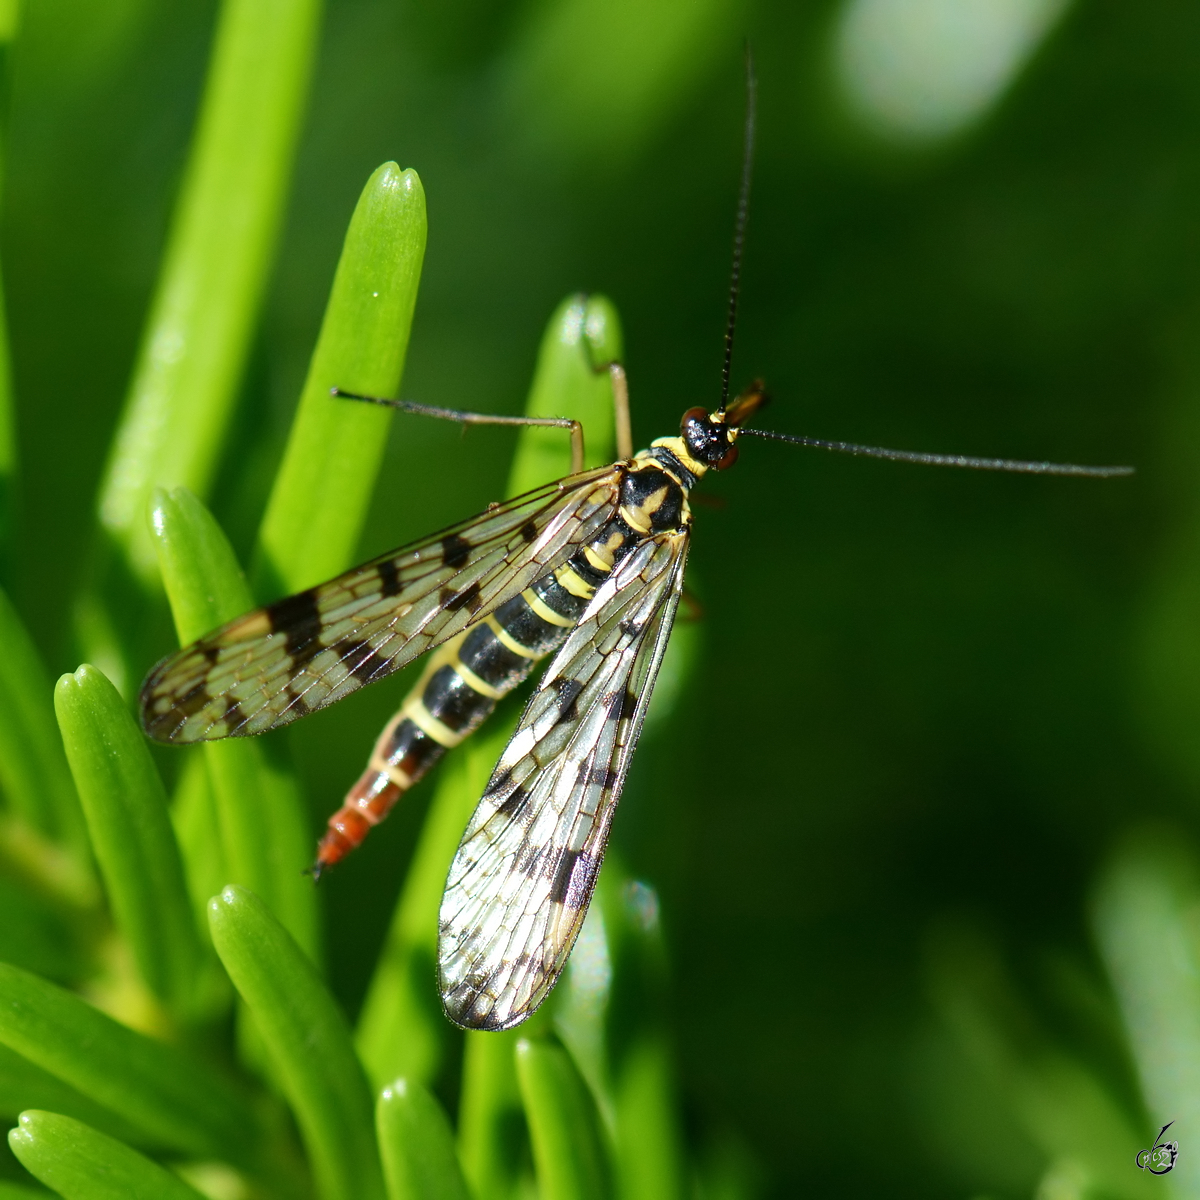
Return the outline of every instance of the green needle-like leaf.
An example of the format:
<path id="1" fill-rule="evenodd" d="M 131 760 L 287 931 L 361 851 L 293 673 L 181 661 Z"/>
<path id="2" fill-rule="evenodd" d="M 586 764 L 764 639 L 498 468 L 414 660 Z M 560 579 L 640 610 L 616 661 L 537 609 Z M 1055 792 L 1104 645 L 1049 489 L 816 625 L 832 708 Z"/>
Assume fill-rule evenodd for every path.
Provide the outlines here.
<path id="1" fill-rule="evenodd" d="M 259 743 L 244 738 L 207 744 L 205 750 L 229 880 L 256 891 L 310 955 L 317 952 L 317 921 L 314 888 L 301 872 L 311 863 L 312 839 L 297 786 L 289 774 L 270 761 Z M 253 606 L 247 586 L 223 531 L 201 502 L 184 488 L 169 494 L 157 491 L 151 521 L 159 551 L 163 578 L 181 642 L 186 643 Z"/>
<path id="2" fill-rule="evenodd" d="M 84 664 L 75 674 L 62 676 L 55 691 L 55 705 L 67 755 L 78 786 L 93 844 L 117 925 L 128 940 L 144 982 L 176 1013 L 186 1012 L 194 992 L 201 951 L 185 888 L 181 862 L 168 815 L 165 792 L 143 738 L 116 689 L 96 668 Z"/>
<path id="3" fill-rule="evenodd" d="M 614 428 L 613 396 L 607 365 L 622 358 L 621 328 L 615 308 L 604 296 L 569 296 L 554 312 L 543 335 L 533 381 L 524 412 L 529 416 L 574 418 L 582 423 L 585 436 L 585 467 L 601 466 L 613 460 Z M 569 473 L 570 443 L 566 430 L 542 427 L 528 427 L 522 431 L 509 477 L 509 494 L 514 496 Z"/>
<path id="4" fill-rule="evenodd" d="M 177 1050 L 135 1032 L 104 1015 L 73 994 L 10 965 L 0 963 L 0 1042 L 130 1123 L 154 1143 L 198 1156 L 245 1163 L 256 1136 L 256 1124 L 238 1092 L 208 1067 Z"/>
<path id="5" fill-rule="evenodd" d="M 52 1194 L 40 1188 L 32 1188 L 17 1184 L 5 1182 L 0 1182 L 0 1200 L 44 1200 Z"/>
<path id="6" fill-rule="evenodd" d="M 6 869 L 0 869 L 0 911 L 5 915 L 0 924 L 0 959 L 60 982 L 68 982 L 84 978 L 93 966 L 83 945 L 82 929 L 75 924 L 81 914 L 52 901 L 4 865 Z"/>
<path id="7" fill-rule="evenodd" d="M 546 1041 L 521 1040 L 516 1047 L 517 1076 L 529 1126 L 540 1200 L 602 1200 L 610 1194 L 596 1111 L 584 1082 L 564 1048 Z"/>
<path id="8" fill-rule="evenodd" d="M 666 1039 L 660 1032 L 643 1036 L 625 1048 L 614 1086 L 614 1099 L 617 1116 L 616 1167 L 622 1200 L 682 1200 L 686 1192 L 686 1177 L 672 1062 Z"/>
<path id="9" fill-rule="evenodd" d="M 303 1135 L 322 1200 L 381 1200 L 385 1196 L 378 1152 L 374 1140 L 370 1092 L 341 1012 L 321 982 L 310 961 L 257 897 L 240 887 L 228 887 L 210 903 L 209 916 L 214 945 L 234 984 L 248 1006 Z"/>
<path id="10" fill-rule="evenodd" d="M 517 1084 L 514 1055 L 516 1044 L 526 1034 L 523 1029 L 496 1033 L 468 1032 L 465 1036 L 462 1088 L 458 1118 L 458 1150 L 464 1173 L 477 1200 L 505 1200 L 512 1195 L 519 1166 L 523 1139 L 518 1140 L 513 1134 L 522 1124 L 521 1098 Z"/>
<path id="11" fill-rule="evenodd" d="M 187 887 L 194 915 L 198 915 L 203 936 L 208 937 L 207 907 L 210 897 L 218 892 L 230 876 L 225 861 L 215 803 L 207 764 L 202 754 L 189 755 L 179 776 L 171 807 L 171 818 L 184 863 Z"/>
<path id="12" fill-rule="evenodd" d="M 144 1133 L 40 1067 L 5 1046 L 0 1044 L 0 1116 L 14 1120 L 26 1109 L 41 1108 L 69 1115 L 122 1140 L 137 1144 L 146 1141 Z"/>
<path id="13" fill-rule="evenodd" d="M 0 591 L 0 726 L 0 784 L 11 809 L 40 832 L 64 839 L 80 853 L 86 842 L 82 814 L 54 719 L 49 680 L 36 650 L 8 596 Z"/>
<path id="14" fill-rule="evenodd" d="M 363 190 L 349 227 L 322 326 L 285 453 L 263 521 L 256 565 L 260 593 L 295 592 L 339 573 L 351 563 L 382 460 L 391 419 L 391 409 L 332 397 L 331 387 L 382 397 L 398 395 L 425 248 L 426 218 L 423 188 L 416 173 L 388 162 L 376 170 Z"/>
<path id="15" fill-rule="evenodd" d="M 382 1091 L 376 1107 L 376 1124 L 389 1200 L 468 1200 L 469 1194 L 455 1151 L 453 1136 L 446 1115 L 434 1097 L 422 1085 L 400 1078 Z"/>
<path id="16" fill-rule="evenodd" d="M 150 517 L 164 582 L 180 644 L 186 645 L 226 621 L 255 606 L 243 573 L 225 534 L 203 503 L 185 487 L 169 492 L 159 488 L 154 494 Z"/>
<path id="17" fill-rule="evenodd" d="M 14 1154 L 29 1172 L 67 1200 L 202 1200 L 200 1194 L 176 1176 L 128 1146 L 69 1117 L 51 1112 L 33 1110 L 22 1113 L 18 1127 L 9 1132 L 9 1144 Z"/>
<path id="18" fill-rule="evenodd" d="M 14 534 L 14 503 L 18 456 L 16 423 L 7 314 L 2 280 L 0 280 L 0 579 L 6 583 L 10 580 L 12 546 Z M 0 41 L 4 41 L 4 14 L 0 10 Z M 13 21 L 15 24 L 15 0 L 9 0 L 13 7 Z M 0 162 L 0 176 L 4 166 Z"/>
<path id="19" fill-rule="evenodd" d="M 127 400 L 100 492 L 99 519 L 143 580 L 154 579 L 157 566 L 152 542 L 145 532 L 144 517 L 154 487 L 184 485 L 203 495 L 211 483 L 258 312 L 279 229 L 312 62 L 320 10 L 319 0 L 225 0 L 220 14 L 208 79 L 162 269 Z"/>

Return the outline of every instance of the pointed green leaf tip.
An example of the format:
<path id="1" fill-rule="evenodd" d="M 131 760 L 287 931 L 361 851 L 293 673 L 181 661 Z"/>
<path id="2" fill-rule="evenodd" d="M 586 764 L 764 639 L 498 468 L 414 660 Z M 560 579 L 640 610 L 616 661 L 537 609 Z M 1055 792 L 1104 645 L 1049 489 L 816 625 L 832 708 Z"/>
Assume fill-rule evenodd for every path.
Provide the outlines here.
<path id="1" fill-rule="evenodd" d="M 399 1078 L 381 1093 L 376 1109 L 376 1124 L 389 1200 L 469 1200 L 469 1194 L 455 1151 L 453 1136 L 446 1115 L 434 1097 L 417 1082 Z"/>
<path id="2" fill-rule="evenodd" d="M 9 1144 L 15 1156 L 30 1173 L 67 1200 L 127 1200 L 144 1197 L 156 1200 L 202 1200 L 201 1194 L 171 1173 L 126 1145 L 71 1118 L 54 1113 L 32 1110 L 20 1114 L 18 1127 L 8 1133 Z"/>
<path id="3" fill-rule="evenodd" d="M 209 903 L 209 919 L 214 945 L 230 977 L 250 1011 L 301 1130 L 321 1200 L 384 1200 L 385 1194 L 377 1147 L 374 1140 L 370 1093 L 343 1017 L 306 955 L 256 896 L 242 887 L 228 887 Z"/>
<path id="4" fill-rule="evenodd" d="M 117 690 L 99 670 L 86 664 L 60 679 L 53 697 L 65 748 L 82 802 L 91 838 L 117 925 L 130 944 L 144 983 L 179 1016 L 193 1001 L 201 948 L 188 902 L 181 861 L 168 816 L 166 794 L 142 736 Z"/>
<path id="5" fill-rule="evenodd" d="M 402 376 L 426 242 L 425 198 L 418 174 L 389 162 L 376 169 L 362 192 L 348 230 L 320 332 L 286 450 L 263 520 L 254 572 L 260 595 L 294 592 L 335 575 L 350 566 L 384 453 L 392 412 L 383 407 L 331 396 L 334 387 L 373 396 L 396 397 Z"/>
<path id="6" fill-rule="evenodd" d="M 242 614 L 253 606 L 251 595 L 235 555 L 221 527 L 202 502 L 184 487 L 169 491 L 159 488 L 153 492 L 150 523 L 161 570 L 181 646 L 190 643 L 217 626 Z"/>

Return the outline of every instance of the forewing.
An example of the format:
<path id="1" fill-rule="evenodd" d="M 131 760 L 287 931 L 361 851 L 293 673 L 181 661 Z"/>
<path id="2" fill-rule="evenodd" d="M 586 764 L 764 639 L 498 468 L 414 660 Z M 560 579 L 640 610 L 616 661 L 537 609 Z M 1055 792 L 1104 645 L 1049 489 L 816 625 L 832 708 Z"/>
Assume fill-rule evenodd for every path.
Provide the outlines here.
<path id="1" fill-rule="evenodd" d="M 335 579 L 242 616 L 160 662 L 146 679 L 140 696 L 143 728 L 158 741 L 180 743 L 262 733 L 340 700 L 358 688 L 390 674 L 510 599 L 594 537 L 616 509 L 621 473 L 608 467 L 560 480 L 356 568 Z"/>
<path id="2" fill-rule="evenodd" d="M 439 978 L 446 1015 L 463 1027 L 495 1030 L 513 1027 L 531 1014 L 553 987 L 582 924 L 602 860 L 610 826 L 673 621 L 682 584 L 688 537 L 684 530 L 641 544 L 599 589 L 532 696 L 465 833 L 449 873 L 440 915 Z"/>

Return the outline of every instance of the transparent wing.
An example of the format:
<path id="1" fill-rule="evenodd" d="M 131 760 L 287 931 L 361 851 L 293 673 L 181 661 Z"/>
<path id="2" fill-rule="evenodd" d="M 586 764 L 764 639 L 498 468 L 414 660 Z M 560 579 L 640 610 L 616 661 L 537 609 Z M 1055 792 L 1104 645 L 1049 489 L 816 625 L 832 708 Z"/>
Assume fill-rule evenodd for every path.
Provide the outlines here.
<path id="1" fill-rule="evenodd" d="M 180 743 L 262 733 L 338 701 L 360 687 L 388 675 L 516 595 L 594 536 L 617 509 L 620 471 L 607 467 L 560 480 L 354 569 L 333 580 L 244 615 L 160 662 L 147 677 L 140 695 L 143 729 L 157 741 Z"/>
<path id="2" fill-rule="evenodd" d="M 680 531 L 641 544 L 600 587 L 531 698 L 464 835 L 450 871 L 440 913 L 439 976 L 446 1015 L 464 1028 L 507 1029 L 527 1018 L 548 994 L 564 965 L 587 910 L 606 845 L 608 832 L 671 628 L 682 585 L 689 534 Z"/>

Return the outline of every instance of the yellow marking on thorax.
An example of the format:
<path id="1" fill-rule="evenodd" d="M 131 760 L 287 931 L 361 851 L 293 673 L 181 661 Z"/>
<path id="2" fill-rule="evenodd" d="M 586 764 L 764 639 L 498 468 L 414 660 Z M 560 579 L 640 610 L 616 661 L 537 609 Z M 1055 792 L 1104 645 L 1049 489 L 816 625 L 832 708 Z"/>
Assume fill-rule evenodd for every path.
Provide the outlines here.
<path id="1" fill-rule="evenodd" d="M 563 616 L 552 609 L 531 589 L 527 589 L 521 595 L 533 612 L 549 624 L 564 628 L 569 628 L 574 626 L 576 622 L 573 618 Z"/>
<path id="2" fill-rule="evenodd" d="M 585 600 L 590 600 L 594 594 L 595 587 L 583 579 L 566 563 L 555 569 L 555 578 L 569 593 Z"/>
<path id="3" fill-rule="evenodd" d="M 670 451 L 686 469 L 698 478 L 704 475 L 709 468 L 704 464 L 694 459 L 689 453 L 686 441 L 679 435 L 657 439 L 652 443 L 652 447 L 663 447 Z M 652 459 L 658 467 L 674 477 L 672 472 L 656 459 Z M 637 457 L 649 457 L 648 453 L 643 451 Z M 683 481 L 677 479 L 681 486 Z"/>
<path id="4" fill-rule="evenodd" d="M 519 643 L 502 627 L 493 615 L 489 614 L 483 621 L 506 649 L 519 656 L 535 660 L 542 656 Z"/>

